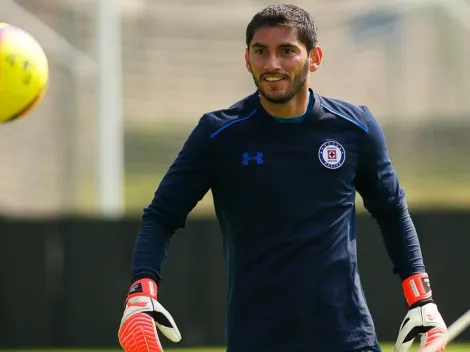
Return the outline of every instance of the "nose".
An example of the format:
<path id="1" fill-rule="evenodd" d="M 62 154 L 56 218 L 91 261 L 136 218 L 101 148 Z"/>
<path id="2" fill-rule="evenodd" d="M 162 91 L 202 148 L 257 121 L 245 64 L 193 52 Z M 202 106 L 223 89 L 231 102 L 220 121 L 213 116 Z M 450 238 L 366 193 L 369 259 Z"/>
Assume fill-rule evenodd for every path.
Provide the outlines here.
<path id="1" fill-rule="evenodd" d="M 264 69 L 269 72 L 274 71 L 279 71 L 281 68 L 280 60 L 276 53 L 271 53 L 267 58 Z"/>

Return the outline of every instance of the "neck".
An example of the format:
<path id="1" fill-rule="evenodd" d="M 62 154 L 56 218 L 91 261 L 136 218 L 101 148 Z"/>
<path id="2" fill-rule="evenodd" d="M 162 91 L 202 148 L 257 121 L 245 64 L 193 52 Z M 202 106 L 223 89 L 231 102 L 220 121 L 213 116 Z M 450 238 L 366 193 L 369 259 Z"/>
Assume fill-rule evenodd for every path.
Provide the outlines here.
<path id="1" fill-rule="evenodd" d="M 262 106 L 270 115 L 283 118 L 292 118 L 300 116 L 304 114 L 308 107 L 309 99 L 309 92 L 308 87 L 300 91 L 289 101 L 283 104 L 279 104 L 273 103 L 269 101 L 262 95 L 260 95 L 260 102 Z"/>

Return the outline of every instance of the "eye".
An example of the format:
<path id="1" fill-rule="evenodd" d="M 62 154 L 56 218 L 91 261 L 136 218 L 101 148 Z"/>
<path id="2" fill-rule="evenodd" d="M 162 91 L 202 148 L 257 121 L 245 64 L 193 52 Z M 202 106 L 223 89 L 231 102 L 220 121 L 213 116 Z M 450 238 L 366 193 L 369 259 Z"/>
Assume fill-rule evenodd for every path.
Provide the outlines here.
<path id="1" fill-rule="evenodd" d="M 265 52 L 265 50 L 261 48 L 257 48 L 259 49 L 255 49 L 254 52 L 255 54 L 260 55 L 264 54 Z"/>
<path id="2" fill-rule="evenodd" d="M 287 55 L 290 54 L 294 52 L 294 50 L 290 48 L 283 48 L 283 53 Z"/>

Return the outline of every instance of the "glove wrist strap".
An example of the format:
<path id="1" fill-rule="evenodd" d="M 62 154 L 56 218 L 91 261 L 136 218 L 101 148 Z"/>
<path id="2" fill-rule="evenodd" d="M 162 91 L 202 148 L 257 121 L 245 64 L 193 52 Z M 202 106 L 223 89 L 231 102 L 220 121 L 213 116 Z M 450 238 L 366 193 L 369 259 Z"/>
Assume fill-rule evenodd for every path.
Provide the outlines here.
<path id="1" fill-rule="evenodd" d="M 147 296 L 152 298 L 156 300 L 157 298 L 158 293 L 158 289 L 157 285 L 153 280 L 145 278 L 138 280 L 131 285 L 128 295 L 127 300 L 128 300 L 133 297 L 138 296 Z"/>
<path id="2" fill-rule="evenodd" d="M 417 302 L 428 299 L 432 298 L 432 292 L 428 275 L 427 273 L 419 273 L 411 276 L 406 279 L 402 282 L 404 293 L 408 306 L 412 306 Z"/>

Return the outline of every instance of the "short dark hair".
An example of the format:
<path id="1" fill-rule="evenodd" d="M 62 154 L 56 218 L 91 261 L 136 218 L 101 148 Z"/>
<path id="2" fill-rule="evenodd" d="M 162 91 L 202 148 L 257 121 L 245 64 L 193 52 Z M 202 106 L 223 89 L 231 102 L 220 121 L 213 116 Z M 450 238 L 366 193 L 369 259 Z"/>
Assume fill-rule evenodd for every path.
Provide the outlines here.
<path id="1" fill-rule="evenodd" d="M 309 51 L 317 45 L 317 28 L 310 14 L 305 10 L 294 5 L 286 4 L 276 4 L 266 7 L 261 11 L 254 15 L 246 30 L 246 44 L 248 48 L 257 30 L 263 27 L 285 27 L 297 29 L 298 40 L 306 46 L 307 51 Z"/>

